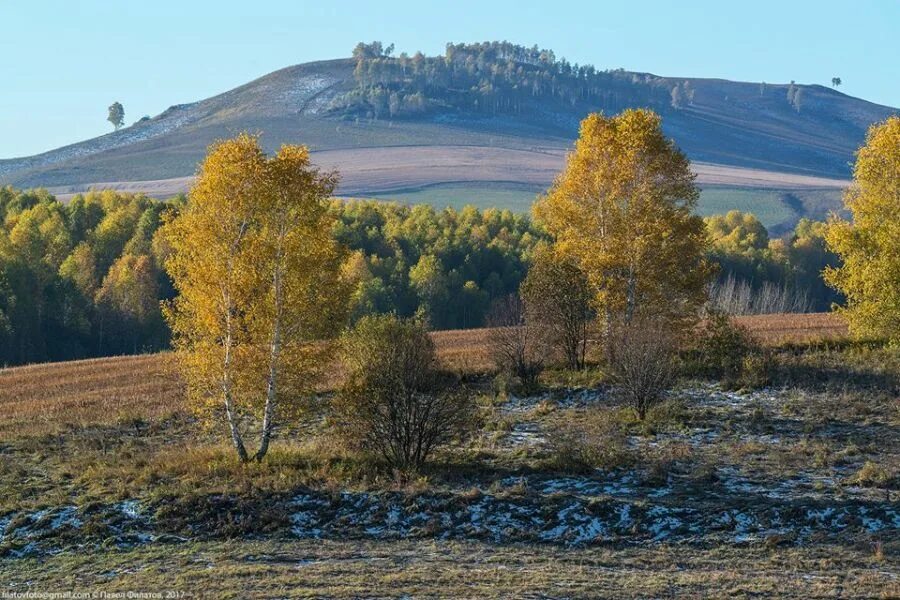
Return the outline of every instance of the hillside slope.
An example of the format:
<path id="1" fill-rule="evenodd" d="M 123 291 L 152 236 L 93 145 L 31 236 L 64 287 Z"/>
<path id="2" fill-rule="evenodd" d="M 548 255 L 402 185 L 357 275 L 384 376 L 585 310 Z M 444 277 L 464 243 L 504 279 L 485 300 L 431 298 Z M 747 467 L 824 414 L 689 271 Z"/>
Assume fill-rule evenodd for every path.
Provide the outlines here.
<path id="1" fill-rule="evenodd" d="M 230 91 L 192 104 L 173 106 L 156 117 L 106 135 L 30 157 L 0 160 L 0 182 L 26 187 L 39 186 L 78 189 L 97 183 L 161 180 L 191 176 L 210 142 L 246 130 L 262 133 L 263 144 L 270 150 L 285 142 L 304 143 L 320 153 L 319 164 L 352 172 L 341 193 L 358 194 L 469 179 L 484 181 L 520 181 L 546 186 L 577 133 L 577 123 L 589 111 L 599 108 L 590 102 L 552 103 L 534 101 L 524 104 L 518 112 L 493 115 L 450 107 L 395 119 L 337 113 L 332 107 L 356 86 L 353 59 L 341 59 L 298 65 L 277 71 Z M 819 86 L 796 86 L 803 92 L 803 106 L 799 113 L 786 101 L 787 87 L 711 79 L 686 79 L 614 72 L 618 80 L 628 76 L 664 91 L 688 80 L 694 100 L 677 109 L 661 103 L 652 107 L 663 112 L 665 129 L 695 162 L 843 180 L 850 174 L 848 165 L 868 126 L 896 111 Z M 372 153 L 359 150 L 391 147 L 418 156 L 409 170 L 436 167 L 413 181 L 384 181 L 383 170 L 366 168 Z M 646 99 L 616 92 L 617 106 L 643 106 Z M 800 187 L 836 187 L 841 181 L 800 181 Z M 394 154 L 383 154 L 381 162 L 393 163 Z"/>

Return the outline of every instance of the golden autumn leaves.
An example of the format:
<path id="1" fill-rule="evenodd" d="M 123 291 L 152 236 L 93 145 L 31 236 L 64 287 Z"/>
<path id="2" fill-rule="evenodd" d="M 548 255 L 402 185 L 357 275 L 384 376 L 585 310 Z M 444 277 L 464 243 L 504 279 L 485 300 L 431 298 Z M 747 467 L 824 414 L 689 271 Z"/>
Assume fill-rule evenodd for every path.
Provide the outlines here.
<path id="1" fill-rule="evenodd" d="M 265 156 L 256 138 L 245 134 L 213 146 L 202 165 L 186 208 L 165 226 L 162 234 L 168 249 L 165 265 L 178 291 L 178 297 L 165 309 L 188 389 L 197 406 L 217 408 L 224 413 L 232 443 L 242 461 L 252 458 L 245 442 L 249 431 L 258 431 L 260 442 L 254 458 L 260 459 L 266 454 L 276 418 L 301 407 L 299 400 L 310 392 L 325 365 L 325 350 L 318 341 L 333 336 L 344 323 L 349 287 L 340 276 L 344 253 L 333 238 L 326 203 L 336 184 L 335 174 L 319 172 L 311 166 L 306 147 L 285 146 L 272 158 Z"/>
<path id="2" fill-rule="evenodd" d="M 894 343 L 900 343 L 900 116 L 893 116 L 884 122 L 871 128 L 867 136 L 866 145 L 859 150 L 854 172 L 854 184 L 845 196 L 846 207 L 853 216 L 852 222 L 836 218 L 831 219 L 827 229 L 826 240 L 831 249 L 844 261 L 841 267 L 826 269 L 824 276 L 827 283 L 840 290 L 846 297 L 846 307 L 838 309 L 847 319 L 852 331 L 861 336 L 883 337 Z"/>
<path id="3" fill-rule="evenodd" d="M 688 159 L 661 131 L 661 117 L 649 110 L 627 110 L 616 116 L 590 115 L 581 123 L 580 135 L 563 171 L 545 196 L 538 201 L 534 209 L 535 215 L 555 238 L 557 251 L 574 259 L 586 275 L 594 297 L 594 309 L 609 323 L 618 319 L 629 321 L 638 316 L 664 319 L 675 324 L 696 315 L 706 296 L 706 284 L 713 268 L 706 258 L 708 242 L 703 220 L 693 213 L 699 194 Z"/>

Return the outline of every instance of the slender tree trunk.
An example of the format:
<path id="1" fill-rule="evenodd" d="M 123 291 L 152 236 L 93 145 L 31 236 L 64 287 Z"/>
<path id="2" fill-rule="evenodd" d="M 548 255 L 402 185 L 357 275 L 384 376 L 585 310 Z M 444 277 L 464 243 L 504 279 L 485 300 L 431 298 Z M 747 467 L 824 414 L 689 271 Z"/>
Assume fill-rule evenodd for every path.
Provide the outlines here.
<path id="1" fill-rule="evenodd" d="M 633 265 L 629 267 L 627 282 L 626 293 L 625 324 L 632 322 L 636 306 L 636 278 Z"/>
<path id="2" fill-rule="evenodd" d="M 278 365 L 281 350 L 283 295 L 281 265 L 279 256 L 273 279 L 275 310 L 272 339 L 270 348 L 269 369 L 267 384 L 266 397 L 260 445 L 255 457 L 256 461 L 261 461 L 267 453 L 272 432 L 275 406 L 277 399 L 277 387 Z"/>
<path id="3" fill-rule="evenodd" d="M 226 321 L 225 355 L 223 362 L 223 369 L 222 390 L 227 419 L 229 426 L 233 444 L 242 462 L 247 462 L 249 458 L 239 429 L 237 423 L 233 404 L 231 374 L 232 351 L 233 341 L 230 308 Z"/>

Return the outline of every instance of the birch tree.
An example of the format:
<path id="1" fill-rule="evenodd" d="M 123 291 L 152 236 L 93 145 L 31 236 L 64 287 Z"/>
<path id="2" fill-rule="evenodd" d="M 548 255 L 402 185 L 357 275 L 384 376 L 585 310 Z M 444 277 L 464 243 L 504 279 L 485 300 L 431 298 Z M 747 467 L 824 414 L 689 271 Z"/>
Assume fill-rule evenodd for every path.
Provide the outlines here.
<path id="1" fill-rule="evenodd" d="M 335 174 L 322 174 L 311 166 L 306 147 L 285 146 L 271 159 L 263 153 L 256 138 L 245 134 L 213 146 L 201 167 L 186 207 L 160 232 L 168 249 L 165 264 L 179 295 L 164 311 L 173 331 L 173 341 L 191 400 L 203 416 L 221 415 L 240 461 L 261 460 L 266 454 L 280 418 L 295 416 L 303 407 L 302 399 L 310 393 L 322 374 L 328 348 L 322 341 L 334 336 L 344 322 L 349 288 L 340 276 L 343 251 L 333 238 L 326 203 L 336 184 Z M 255 453 L 248 450 L 248 438 L 255 433 L 259 439 Z"/>
<path id="2" fill-rule="evenodd" d="M 894 116 L 870 128 L 865 145 L 859 150 L 854 170 L 854 183 L 845 196 L 846 209 L 852 214 L 852 222 L 833 216 L 828 225 L 825 236 L 829 249 L 836 253 L 844 263 L 838 267 L 827 267 L 824 272 L 825 281 L 846 296 L 846 305 L 838 310 L 848 321 L 851 331 L 858 336 L 879 337 L 900 345 L 900 116 Z"/>
<path id="3" fill-rule="evenodd" d="M 580 136 L 563 170 L 548 192 L 535 206 L 535 215 L 555 238 L 556 249 L 563 255 L 571 257 L 587 278 L 598 315 L 606 318 L 607 330 L 615 318 L 628 322 L 640 313 L 661 317 L 674 325 L 695 317 L 706 296 L 706 282 L 712 270 L 706 256 L 708 240 L 702 219 L 693 213 L 699 194 L 687 157 L 662 133 L 660 116 L 648 110 L 627 110 L 612 118 L 592 113 L 581 123 Z"/>

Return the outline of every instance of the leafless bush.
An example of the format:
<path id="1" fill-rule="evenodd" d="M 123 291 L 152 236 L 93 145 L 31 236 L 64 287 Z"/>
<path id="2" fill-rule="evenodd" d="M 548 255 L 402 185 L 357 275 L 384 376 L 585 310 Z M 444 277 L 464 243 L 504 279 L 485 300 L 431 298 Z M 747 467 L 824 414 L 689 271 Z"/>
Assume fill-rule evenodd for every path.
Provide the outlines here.
<path id="1" fill-rule="evenodd" d="M 458 386 L 452 377 L 437 370 L 434 344 L 424 327 L 418 322 L 401 320 L 393 316 L 364 317 L 343 339 L 343 359 L 348 372 L 346 382 L 337 399 L 335 408 L 342 430 L 351 442 L 382 457 L 393 467 L 403 470 L 417 470 L 424 464 L 435 448 L 469 432 L 474 419 L 475 405 L 472 395 Z"/>
<path id="2" fill-rule="evenodd" d="M 676 375 L 675 360 L 677 345 L 675 337 L 666 324 L 656 320 L 640 318 L 614 326 L 607 341 L 608 345 L 609 366 L 623 400 L 637 412 L 640 419 L 644 419 L 649 408 L 660 402 L 673 383 Z"/>
<path id="3" fill-rule="evenodd" d="M 518 295 L 510 295 L 494 303 L 488 317 L 488 325 L 492 328 L 490 340 L 491 353 L 498 369 L 516 378 L 527 393 L 536 389 L 538 378 L 543 368 L 543 358 L 540 340 L 537 330 L 527 322 L 524 305 Z"/>
<path id="4" fill-rule="evenodd" d="M 732 315 L 768 314 L 779 313 L 807 313 L 812 311 L 812 304 L 808 292 L 782 283 L 764 282 L 760 287 L 753 287 L 745 280 L 738 280 L 732 274 L 723 280 L 710 285 L 709 302 L 712 309 Z"/>

